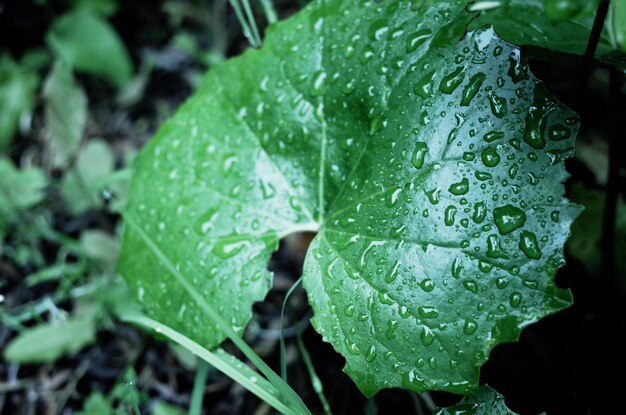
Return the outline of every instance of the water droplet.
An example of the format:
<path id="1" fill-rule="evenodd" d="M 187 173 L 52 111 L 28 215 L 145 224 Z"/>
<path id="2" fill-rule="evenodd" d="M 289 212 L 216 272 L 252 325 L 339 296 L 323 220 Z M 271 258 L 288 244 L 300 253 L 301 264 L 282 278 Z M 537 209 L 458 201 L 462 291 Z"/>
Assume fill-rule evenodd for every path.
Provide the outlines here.
<path id="1" fill-rule="evenodd" d="M 455 219 L 456 214 L 458 210 L 456 206 L 451 205 L 446 208 L 444 217 L 444 221 L 446 226 L 450 226 L 454 225 Z"/>
<path id="2" fill-rule="evenodd" d="M 428 145 L 424 142 L 417 142 L 413 154 L 412 159 L 412 163 L 414 167 L 418 169 L 423 167 L 426 154 L 429 150 Z"/>
<path id="3" fill-rule="evenodd" d="M 435 285 L 432 279 L 427 278 L 419 282 L 419 284 L 423 291 L 428 292 L 432 292 L 435 286 Z"/>
<path id="4" fill-rule="evenodd" d="M 249 237 L 244 235 L 234 235 L 227 237 L 223 238 L 217 241 L 213 249 L 213 253 L 222 259 L 228 259 L 238 254 L 245 248 L 250 245 Z"/>
<path id="5" fill-rule="evenodd" d="M 429 319 L 435 318 L 439 316 L 439 313 L 437 309 L 433 307 L 425 306 L 423 306 L 418 308 L 418 313 L 422 318 Z"/>
<path id="6" fill-rule="evenodd" d="M 380 40 L 389 29 L 389 27 L 386 19 L 380 19 L 372 24 L 369 32 L 371 40 L 377 41 Z"/>
<path id="7" fill-rule="evenodd" d="M 369 363 L 373 362 L 375 360 L 376 354 L 376 349 L 375 345 L 372 344 L 368 350 L 365 355 L 365 360 Z"/>
<path id="8" fill-rule="evenodd" d="M 463 195 L 468 193 L 469 189 L 469 182 L 467 178 L 464 178 L 459 182 L 451 184 L 448 190 L 452 194 L 458 196 Z"/>
<path id="9" fill-rule="evenodd" d="M 396 279 L 398 275 L 398 271 L 399 267 L 401 264 L 399 260 L 397 260 L 394 265 L 387 273 L 385 277 L 385 281 L 388 283 L 391 283 L 396 280 Z"/>
<path id="10" fill-rule="evenodd" d="M 521 57 L 520 49 L 514 49 L 509 57 L 509 67 L 508 74 L 513 81 L 517 83 L 523 80 L 528 79 L 528 68 L 527 61 Z"/>
<path id="11" fill-rule="evenodd" d="M 494 234 L 488 236 L 487 241 L 487 251 L 486 255 L 491 258 L 497 259 L 498 258 L 503 258 L 505 259 L 509 257 L 500 246 L 500 242 L 498 236 Z"/>
<path id="12" fill-rule="evenodd" d="M 428 199 L 431 204 L 435 205 L 439 203 L 440 199 L 439 200 L 440 189 L 436 188 L 429 191 L 425 191 L 425 193 Z"/>
<path id="13" fill-rule="evenodd" d="M 490 143 L 496 140 L 501 139 L 505 137 L 505 133 L 501 131 L 490 131 L 483 136 L 483 140 L 488 143 Z"/>
<path id="14" fill-rule="evenodd" d="M 472 217 L 473 221 L 478 224 L 483 222 L 486 218 L 487 212 L 486 206 L 484 202 L 479 202 L 474 205 L 474 211 Z"/>
<path id="15" fill-rule="evenodd" d="M 473 280 L 464 280 L 463 283 L 464 288 L 469 291 L 475 294 L 478 293 L 478 287 L 477 283 Z"/>
<path id="16" fill-rule="evenodd" d="M 353 355 L 357 355 L 359 354 L 359 350 L 357 344 L 349 341 L 350 340 L 346 339 L 344 341 L 345 346 L 349 353 Z"/>
<path id="17" fill-rule="evenodd" d="M 436 338 L 433 332 L 429 327 L 425 326 L 423 326 L 420 336 L 420 338 L 424 346 L 429 346 L 433 344 Z"/>
<path id="18" fill-rule="evenodd" d="M 494 209 L 494 221 L 501 235 L 505 235 L 521 227 L 525 224 L 527 218 L 525 212 L 513 205 L 508 204 Z"/>
<path id="19" fill-rule="evenodd" d="M 512 308 L 517 308 L 521 304 L 522 300 L 523 297 L 521 293 L 517 292 L 515 292 L 511 294 L 509 299 L 509 303 Z"/>
<path id="20" fill-rule="evenodd" d="M 406 53 L 410 54 L 414 52 L 418 47 L 426 42 L 432 35 L 431 29 L 424 29 L 426 30 L 421 30 L 411 34 L 407 37 L 406 44 Z"/>
<path id="21" fill-rule="evenodd" d="M 560 124 L 557 124 L 550 127 L 548 135 L 551 140 L 555 141 L 559 141 L 567 139 L 571 137 L 571 130 L 565 126 Z"/>
<path id="22" fill-rule="evenodd" d="M 388 322 L 388 326 L 387 330 L 385 334 L 386 338 L 389 340 L 393 339 L 395 336 L 395 330 L 396 332 L 398 326 L 398 322 L 395 320 L 389 320 Z"/>
<path id="23" fill-rule="evenodd" d="M 476 321 L 469 319 L 467 319 L 464 324 L 463 331 L 465 334 L 470 335 L 474 334 L 477 330 L 478 329 L 478 325 Z"/>
<path id="24" fill-rule="evenodd" d="M 211 228 L 215 219 L 216 219 L 219 209 L 217 208 L 210 209 L 199 217 L 196 223 L 195 229 L 197 233 L 202 234 L 206 234 Z"/>
<path id="25" fill-rule="evenodd" d="M 535 234 L 529 231 L 524 230 L 520 232 L 519 247 L 524 253 L 528 258 L 537 260 L 541 258 L 542 254 Z"/>
<path id="26" fill-rule="evenodd" d="M 435 74 L 435 70 L 427 73 L 419 80 L 414 84 L 413 92 L 417 95 L 425 99 L 432 97 L 432 84 L 433 78 Z"/>
<path id="27" fill-rule="evenodd" d="M 465 87 L 462 94 L 461 103 L 462 106 L 468 106 L 479 91 L 483 83 L 486 78 L 486 74 L 482 73 L 477 73 L 471 78 L 469 82 Z"/>
<path id="28" fill-rule="evenodd" d="M 499 96 L 492 91 L 489 95 L 489 99 L 491 110 L 494 116 L 498 118 L 502 118 L 506 115 L 507 111 L 507 102 L 505 98 Z"/>
<path id="29" fill-rule="evenodd" d="M 447 94 L 452 94 L 458 87 L 462 83 L 465 76 L 465 66 L 458 66 L 457 68 L 447 75 L 443 77 L 443 78 L 439 87 L 440 91 Z"/>
<path id="30" fill-rule="evenodd" d="M 317 70 L 314 74 L 311 81 L 310 90 L 310 96 L 319 96 L 323 94 L 325 90 L 325 83 L 327 76 L 326 72 L 322 70 Z"/>

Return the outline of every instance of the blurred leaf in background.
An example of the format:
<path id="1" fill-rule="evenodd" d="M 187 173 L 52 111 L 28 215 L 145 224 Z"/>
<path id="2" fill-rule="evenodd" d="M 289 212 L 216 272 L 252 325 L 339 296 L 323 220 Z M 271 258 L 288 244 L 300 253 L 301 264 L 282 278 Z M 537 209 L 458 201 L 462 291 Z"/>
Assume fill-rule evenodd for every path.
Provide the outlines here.
<path id="1" fill-rule="evenodd" d="M 105 16 L 110 16 L 114 15 L 117 11 L 119 7 L 117 0 L 70 0 L 70 2 L 75 9 L 81 9 L 90 11 Z"/>
<path id="2" fill-rule="evenodd" d="M 8 344 L 3 354 L 6 361 L 29 364 L 52 362 L 66 354 L 75 353 L 95 341 L 96 327 L 93 318 L 89 316 L 74 317 L 63 324 L 42 324 L 26 330 L 21 333 Z"/>
<path id="3" fill-rule="evenodd" d="M 129 54 L 117 33 L 107 20 L 92 11 L 81 7 L 71 11 L 55 20 L 53 25 L 46 36 L 47 43 L 56 54 L 71 65 L 76 70 L 103 77 L 117 87 L 122 87 L 130 80 L 133 69 Z"/>
<path id="4" fill-rule="evenodd" d="M 101 207 L 102 203 L 102 199 L 100 193 L 104 187 L 103 182 L 114 170 L 114 156 L 108 144 L 101 140 L 95 139 L 88 142 L 79 150 L 74 167 L 65 173 L 61 182 L 61 191 L 66 201 L 68 209 L 74 214 L 78 215 L 91 208 Z"/>
<path id="5" fill-rule="evenodd" d="M 17 219 L 21 211 L 29 208 L 37 204 L 42 201 L 45 195 L 44 190 L 48 183 L 47 179 L 43 172 L 37 168 L 23 168 L 18 170 L 9 159 L 0 155 L 0 242 L 4 240 L 5 233 L 8 225 Z M 0 253 L 2 250 L 2 244 L 0 244 Z"/>
<path id="6" fill-rule="evenodd" d="M 571 188 L 570 197 L 572 201 L 585 206 L 585 210 L 571 227 L 571 236 L 567 244 L 567 248 L 569 253 L 584 264 L 592 274 L 599 275 L 601 270 L 601 260 L 600 243 L 602 235 L 602 225 L 604 210 L 605 193 L 601 190 L 589 188 L 578 183 Z M 620 197 L 618 201 L 616 219 L 616 246 L 615 251 L 622 255 L 617 255 L 617 269 L 622 282 L 626 282 L 626 255 L 623 254 L 626 250 L 626 204 Z"/>
<path id="7" fill-rule="evenodd" d="M 20 117 L 30 112 L 34 105 L 35 94 L 39 84 L 39 78 L 36 72 L 15 62 L 12 58 L 7 55 L 0 55 L 0 151 L 6 149 L 10 142 L 19 124 Z"/>
<path id="8" fill-rule="evenodd" d="M 87 119 L 87 98 L 81 87 L 76 83 L 70 67 L 64 62 L 59 60 L 55 64 L 45 83 L 43 91 L 46 102 L 45 109 L 45 118 L 46 124 L 48 153 L 53 167 L 61 167 L 66 165 L 75 152 L 81 140 Z"/>

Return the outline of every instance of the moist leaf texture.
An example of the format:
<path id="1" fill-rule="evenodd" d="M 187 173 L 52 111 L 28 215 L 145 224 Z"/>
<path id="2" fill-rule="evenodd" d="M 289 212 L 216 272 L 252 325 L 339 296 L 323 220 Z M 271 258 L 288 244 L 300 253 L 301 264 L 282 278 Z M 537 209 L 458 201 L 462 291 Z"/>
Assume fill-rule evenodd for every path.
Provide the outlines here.
<path id="1" fill-rule="evenodd" d="M 517 415 L 505 406 L 505 404 L 503 396 L 485 384 L 473 395 L 465 398 L 457 405 L 438 410 L 434 415 Z"/>
<path id="2" fill-rule="evenodd" d="M 468 394 L 478 387 L 479 369 L 495 344 L 516 340 L 522 328 L 571 304 L 570 292 L 556 287 L 552 278 L 563 261 L 562 248 L 578 208 L 563 198 L 564 159 L 571 156 L 579 119 L 555 100 L 529 71 L 519 50 L 498 38 L 491 28 L 465 31 L 474 15 L 465 10 L 465 2 L 376 2 L 328 0 L 315 2 L 289 19 L 269 28 L 263 49 L 250 51 L 210 70 L 199 90 L 160 130 L 138 157 L 127 212 L 155 244 L 150 244 L 134 229 L 126 229 L 119 268 L 150 315 L 209 348 L 226 338 L 168 270 L 167 261 L 240 333 L 251 317 L 251 304 L 264 298 L 272 282 L 266 266 L 281 237 L 301 230 L 318 230 L 304 262 L 304 285 L 314 312 L 313 327 L 346 358 L 345 370 L 368 397 L 382 388 L 401 387 L 416 391 L 435 389 Z"/>

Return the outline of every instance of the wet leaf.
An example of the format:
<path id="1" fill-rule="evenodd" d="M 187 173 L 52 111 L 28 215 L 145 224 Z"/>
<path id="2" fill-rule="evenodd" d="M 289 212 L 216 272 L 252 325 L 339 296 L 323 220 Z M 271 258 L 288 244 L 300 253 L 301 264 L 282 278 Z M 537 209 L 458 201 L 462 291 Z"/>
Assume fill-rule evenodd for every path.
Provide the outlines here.
<path id="1" fill-rule="evenodd" d="M 612 28 L 615 38 L 615 40 L 619 46 L 623 51 L 626 51 L 626 2 L 617 0 L 612 2 L 611 1 L 612 13 Z"/>
<path id="2" fill-rule="evenodd" d="M 503 396 L 488 386 L 484 385 L 473 395 L 465 398 L 457 405 L 440 409 L 434 415 L 517 415 L 506 407 Z"/>
<path id="3" fill-rule="evenodd" d="M 53 362 L 59 358 L 76 352 L 95 341 L 95 325 L 92 318 L 84 317 L 76 317 L 63 324 L 44 324 L 25 330 L 9 343 L 3 353 L 4 358 L 11 362 L 32 364 Z"/>
<path id="4" fill-rule="evenodd" d="M 48 151 L 52 164 L 56 167 L 64 166 L 79 146 L 86 123 L 87 117 L 87 98 L 81 87 L 76 83 L 71 70 L 67 64 L 61 61 L 57 61 L 45 82 L 43 91 L 46 102 L 45 110 Z"/>
<path id="5" fill-rule="evenodd" d="M 68 63 L 76 70 L 103 77 L 117 87 L 121 87 L 129 81 L 132 74 L 132 64 L 126 48 L 112 26 L 102 17 L 88 9 L 78 8 L 56 19 L 52 27 L 46 35 L 47 42 L 51 48 L 59 57 Z"/>
<path id="6" fill-rule="evenodd" d="M 199 90 L 159 132 L 137 158 L 127 213 L 144 233 L 127 227 L 119 267 L 150 315 L 209 348 L 220 343 L 225 337 L 169 272 L 173 267 L 240 333 L 251 316 L 251 305 L 264 297 L 272 281 L 266 265 L 280 238 L 297 231 L 318 230 L 305 259 L 304 284 L 314 311 L 313 325 L 346 359 L 346 371 L 367 396 L 380 389 L 400 386 L 416 391 L 434 389 L 468 393 L 476 389 L 480 367 L 496 344 L 517 339 L 522 328 L 571 304 L 570 292 L 556 288 L 552 278 L 563 262 L 562 249 L 572 220 L 579 210 L 563 198 L 564 159 L 571 156 L 578 123 L 576 115 L 556 101 L 531 74 L 518 50 L 498 38 L 490 28 L 464 34 L 473 16 L 461 5 L 429 1 L 417 6 L 402 2 L 316 1 L 300 13 L 269 29 L 264 47 L 212 68 Z"/>
<path id="7" fill-rule="evenodd" d="M 480 17 L 472 23 L 472 27 L 479 27 L 486 24 L 493 24 L 499 36 L 508 41 L 518 45 L 531 45 L 563 52 L 581 55 L 585 52 L 599 1 L 564 0 L 510 0 L 501 2 L 500 6 L 483 12 Z M 607 21 L 596 51 L 596 58 L 611 64 L 620 69 L 626 69 L 626 56 L 624 47 L 620 48 L 612 38 L 611 22 Z M 620 6 L 614 5 L 615 17 Z M 623 3 L 623 1 L 617 1 L 613 4 Z"/>

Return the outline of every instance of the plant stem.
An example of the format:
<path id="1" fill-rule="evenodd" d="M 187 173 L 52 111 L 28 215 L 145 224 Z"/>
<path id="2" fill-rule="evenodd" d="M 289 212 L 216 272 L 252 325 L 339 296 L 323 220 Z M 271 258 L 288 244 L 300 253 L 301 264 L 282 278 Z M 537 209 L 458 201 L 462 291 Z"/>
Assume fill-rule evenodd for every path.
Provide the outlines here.
<path id="1" fill-rule="evenodd" d="M 620 158 L 624 150 L 622 141 L 623 137 L 620 137 L 620 121 L 622 114 L 622 110 L 621 106 L 622 102 L 621 91 L 623 80 L 621 73 L 614 69 L 610 69 L 609 94 L 609 106 L 611 109 L 611 124 L 609 140 L 609 157 L 608 176 L 605 199 L 602 229 L 601 247 L 602 261 L 602 273 L 613 282 L 616 275 L 615 264 L 616 257 L 615 244 L 615 233 L 617 206 L 619 194 L 619 186 L 620 182 L 619 171 Z"/>
<path id="2" fill-rule="evenodd" d="M 196 374 L 192 393 L 190 406 L 188 411 L 188 415 L 200 415 L 202 411 L 205 387 L 207 381 L 210 365 L 205 361 L 203 360 L 199 362 Z"/>
<path id="3" fill-rule="evenodd" d="M 593 66 L 593 61 L 597 48 L 604 26 L 610 3 L 610 0 L 602 0 L 598 6 L 589 38 L 581 65 L 580 75 L 579 76 L 576 87 L 572 89 L 572 95 L 570 99 L 571 104 L 575 104 L 580 91 L 584 90 L 592 70 Z"/>

